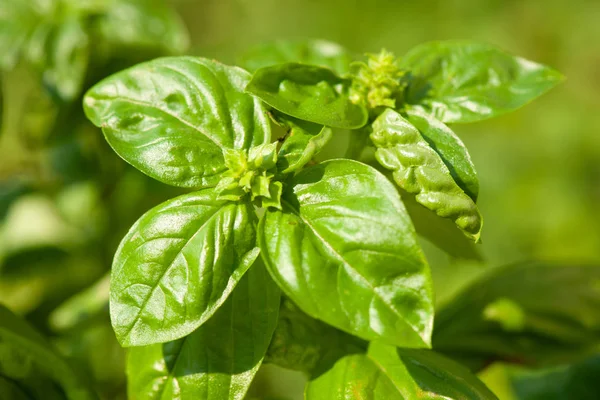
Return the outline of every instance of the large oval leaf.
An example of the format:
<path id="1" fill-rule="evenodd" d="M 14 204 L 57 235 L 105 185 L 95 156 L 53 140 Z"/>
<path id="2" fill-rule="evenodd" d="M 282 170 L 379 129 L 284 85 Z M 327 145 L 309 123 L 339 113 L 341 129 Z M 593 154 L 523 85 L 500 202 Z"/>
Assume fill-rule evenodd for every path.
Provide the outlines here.
<path id="1" fill-rule="evenodd" d="M 438 119 L 447 123 L 457 123 L 472 122 L 489 118 L 514 110 L 528 103 L 558 84 L 563 78 L 561 74 L 546 66 L 521 58 L 510 55 L 491 45 L 473 42 L 447 41 L 428 43 L 418 46 L 407 53 L 402 59 L 402 67 L 410 71 L 411 75 L 407 92 L 406 101 L 414 107 L 432 114 Z"/>
<path id="2" fill-rule="evenodd" d="M 600 293 L 598 284 L 600 280 L 600 267 L 563 265 L 534 262 L 513 265 L 496 269 L 483 278 L 475 282 L 450 302 L 442 307 L 436 318 L 433 342 L 436 349 L 465 363 L 475 369 L 479 369 L 496 360 L 514 361 L 522 365 L 543 366 L 569 363 L 598 350 L 600 343 Z"/>
<path id="3" fill-rule="evenodd" d="M 409 110 L 407 113 L 407 118 L 418 130 L 425 141 L 429 144 L 432 149 L 436 151 L 448 169 L 457 185 L 476 203 L 479 192 L 479 182 L 475 168 L 466 147 L 460 139 L 450 128 L 440 121 L 428 115 L 416 110 Z"/>
<path id="4" fill-rule="evenodd" d="M 110 307 L 112 323 L 118 339 L 123 346 L 137 346 L 165 342 L 178 339 L 190 333 L 207 320 L 226 299 L 242 276 L 257 257 L 259 250 L 255 247 L 255 215 L 251 205 L 215 201 L 216 195 L 210 188 L 170 200 L 150 210 L 137 221 L 123 240 L 116 253 L 113 265 L 110 294 Z"/>
<path id="5" fill-rule="evenodd" d="M 13 399 L 5 396 L 27 394 L 22 398 L 31 399 L 51 399 L 90 400 L 98 398 L 93 391 L 87 386 L 75 370 L 53 350 L 49 342 L 25 322 L 13 314 L 6 308 L 0 305 L 0 397 Z"/>
<path id="6" fill-rule="evenodd" d="M 130 349 L 127 368 L 129 397 L 133 399 L 146 400 L 218 399 L 242 400 L 264 357 L 276 325 L 279 306 L 280 291 L 260 262 L 245 274 L 228 299 L 214 315 L 202 326 L 182 339 L 172 342 Z"/>
<path id="7" fill-rule="evenodd" d="M 259 242 L 269 271 L 286 294 L 307 314 L 367 340 L 380 338 L 392 344 L 421 347 L 428 345 L 433 313 L 430 271 L 416 240 L 416 235 L 396 189 L 384 176 L 369 166 L 351 160 L 332 160 L 304 170 L 288 182 L 287 189 L 282 196 L 283 211 L 268 209 L 259 226 Z"/>
<path id="8" fill-rule="evenodd" d="M 480 381 L 464 367 L 429 350 L 419 349 L 397 349 L 391 346 L 375 342 L 369 346 L 368 354 L 358 354 L 346 356 L 337 361 L 331 369 L 310 381 L 306 389 L 305 396 L 306 400 L 348 400 L 359 399 L 363 400 L 414 399 L 449 400 L 497 400 L 496 396 Z"/>
<path id="9" fill-rule="evenodd" d="M 397 112 L 391 109 L 386 109 L 373 123 L 372 141 L 376 148 L 375 156 L 378 162 L 385 168 L 392 171 L 394 181 L 404 190 L 415 195 L 416 201 L 434 212 L 441 217 L 452 219 L 461 230 L 470 238 L 478 242 L 482 226 L 482 219 L 477 207 L 474 202 L 457 184 L 439 154 L 431 148 L 419 130 Z M 423 126 L 429 130 L 428 125 Z"/>
<path id="10" fill-rule="evenodd" d="M 366 124 L 368 115 L 366 110 L 363 106 L 352 103 L 343 88 L 345 80 L 336 75 L 332 70 L 321 67 L 296 63 L 288 63 L 262 68 L 255 72 L 246 90 L 259 98 L 272 107 L 284 113 L 300 119 L 328 126 L 347 129 L 360 128 Z"/>
<path id="11" fill-rule="evenodd" d="M 341 75 L 348 73 L 352 58 L 349 52 L 341 46 L 335 43 L 323 40 L 277 40 L 259 45 L 244 54 L 240 61 L 240 65 L 244 68 L 252 72 L 264 67 L 293 62 L 316 65 L 329 68 Z"/>
<path id="12" fill-rule="evenodd" d="M 90 89 L 83 100 L 86 114 L 93 123 L 102 128 L 108 142 L 121 157 L 143 172 L 156 179 L 172 185 L 197 188 L 217 185 L 220 174 L 226 169 L 221 150 L 230 148 L 245 149 L 267 142 L 270 138 L 270 127 L 267 115 L 260 101 L 242 91 L 249 80 L 249 74 L 239 68 L 226 66 L 217 62 L 195 57 L 173 57 L 158 59 L 138 65 L 107 78 Z"/>

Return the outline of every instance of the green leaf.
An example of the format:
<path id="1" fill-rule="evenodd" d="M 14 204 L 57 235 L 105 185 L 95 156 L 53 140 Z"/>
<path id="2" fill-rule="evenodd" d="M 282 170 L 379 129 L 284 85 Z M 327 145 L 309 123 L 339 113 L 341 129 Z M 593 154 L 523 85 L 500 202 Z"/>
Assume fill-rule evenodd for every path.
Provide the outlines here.
<path id="1" fill-rule="evenodd" d="M 228 299 L 214 315 L 205 324 L 185 337 L 173 342 L 142 347 L 135 347 L 129 350 L 127 373 L 129 397 L 141 400 L 219 399 L 242 400 L 263 359 L 276 326 L 280 294 L 279 289 L 269 276 L 262 263 L 258 263 L 245 274 Z"/>
<path id="2" fill-rule="evenodd" d="M 17 0 L 4 0 L 0 5 L 0 68 L 7 70 L 14 68 L 27 44 L 28 39 L 34 30 L 42 14 L 48 11 L 50 3 L 38 0 L 27 1 Z"/>
<path id="3" fill-rule="evenodd" d="M 258 237 L 263 257 L 271 274 L 286 294 L 306 313 L 338 328 L 367 340 L 380 338 L 394 344 L 419 347 L 428 346 L 433 313 L 430 271 L 416 240 L 416 235 L 396 189 L 384 176 L 369 166 L 351 160 L 332 160 L 304 170 L 290 180 L 282 197 L 283 211 L 268 209 L 260 222 Z"/>
<path id="4" fill-rule="evenodd" d="M 195 57 L 173 57 L 158 59 L 138 65 L 109 77 L 93 87 L 84 98 L 85 113 L 93 123 L 102 128 L 108 142 L 121 157 L 146 174 L 162 182 L 178 186 L 199 188 L 216 185 L 222 172 L 226 169 L 222 153 L 226 149 L 245 149 L 265 143 L 270 139 L 270 127 L 267 115 L 260 101 L 242 91 L 249 79 L 249 74 L 240 68 L 226 66 L 217 62 Z"/>
<path id="5" fill-rule="evenodd" d="M 473 122 L 497 116 L 516 109 L 528 103 L 557 85 L 564 78 L 560 73 L 546 66 L 518 57 L 510 55 L 491 45 L 474 42 L 448 41 L 425 43 L 409 51 L 402 59 L 402 67 L 410 71 L 412 76 L 408 81 L 408 88 L 404 100 L 411 106 L 431 114 L 445 123 L 460 123 Z"/>
<path id="6" fill-rule="evenodd" d="M 332 70 L 321 67 L 296 63 L 288 63 L 262 68 L 255 72 L 246 90 L 256 96 L 275 109 L 291 116 L 307 121 L 328 126 L 346 129 L 354 129 L 359 128 L 366 124 L 368 116 L 367 111 L 363 106 L 352 103 L 349 99 L 344 86 L 347 82 L 335 74 Z"/>
<path id="7" fill-rule="evenodd" d="M 600 349 L 600 315 L 597 311 L 600 306 L 600 266 L 574 266 L 534 262 L 513 265 L 495 269 L 483 278 L 475 282 L 455 298 L 441 308 L 436 317 L 433 341 L 435 349 L 466 363 L 474 369 L 479 369 L 496 360 L 502 360 L 530 366 L 546 366 L 571 362 Z"/>
<path id="8" fill-rule="evenodd" d="M 323 40 L 277 40 L 256 46 L 244 54 L 239 63 L 242 67 L 252 72 L 264 67 L 293 62 L 308 64 L 329 68 L 341 75 L 345 75 L 349 72 L 349 68 L 352 58 L 348 51 L 339 45 L 335 43 Z"/>
<path id="9" fill-rule="evenodd" d="M 0 390 L 6 388 L 22 396 L 23 392 L 26 394 L 25 398 L 63 399 L 78 400 L 96 399 L 97 397 L 78 375 L 52 348 L 49 342 L 25 322 L 16 316 L 6 308 L 0 305 Z M 6 391 L 1 391 L 2 395 L 7 395 Z M 56 385 L 61 388 L 58 391 Z"/>
<path id="10" fill-rule="evenodd" d="M 452 219 L 465 234 L 475 242 L 479 241 L 482 225 L 482 219 L 477 207 L 473 201 L 455 182 L 450 172 L 437 152 L 431 148 L 419 130 L 397 112 L 391 109 L 387 109 L 373 123 L 373 132 L 371 136 L 373 143 L 377 149 L 375 155 L 376 159 L 384 168 L 393 171 L 393 179 L 402 189 L 414 195 L 418 203 L 435 212 L 438 216 Z"/>
<path id="11" fill-rule="evenodd" d="M 189 47 L 189 38 L 184 24 L 175 11 L 162 1 L 132 0 L 120 0 L 111 2 L 97 22 L 96 28 L 103 39 L 115 50 L 132 49 L 138 52 L 148 49 L 154 49 L 163 54 L 178 54 L 184 52 Z"/>
<path id="12" fill-rule="evenodd" d="M 350 355 L 340 359 L 330 370 L 311 380 L 307 386 L 305 394 L 306 400 L 349 400 L 353 399 L 372 400 L 402 399 L 461 400 L 497 400 L 496 396 L 480 381 L 464 367 L 429 350 L 419 349 L 397 349 L 391 346 L 373 342 L 370 346 L 367 354 Z"/>
<path id="13" fill-rule="evenodd" d="M 565 365 L 546 370 L 526 371 L 521 370 L 515 371 L 510 370 L 510 380 L 518 399 L 523 400 L 542 400 L 587 399 L 592 400 L 600 397 L 600 388 L 598 384 L 598 376 L 600 376 L 600 356 L 598 355 L 573 365 Z"/>
<path id="14" fill-rule="evenodd" d="M 275 331 L 265 359 L 265 363 L 275 364 L 284 368 L 304 372 L 309 375 L 318 374 L 332 365 L 338 359 L 347 354 L 364 352 L 367 346 L 366 342 L 311 317 L 304 313 L 288 299 L 283 296 L 277 327 Z"/>
<path id="15" fill-rule="evenodd" d="M 415 196 L 400 189 L 402 200 L 418 234 L 443 251 L 452 257 L 465 260 L 484 261 L 477 245 L 462 232 L 452 220 L 445 218 L 441 218 L 433 212 L 415 201 Z"/>
<path id="16" fill-rule="evenodd" d="M 118 339 L 123 346 L 137 346 L 165 342 L 178 339 L 192 332 L 206 321 L 222 304 L 258 255 L 258 250 L 255 246 L 255 213 L 251 206 L 245 203 L 239 204 L 216 200 L 216 193 L 208 189 L 178 197 L 153 208 L 140 218 L 121 242 L 114 259 L 111 281 L 110 306 L 112 324 Z"/>
<path id="17" fill-rule="evenodd" d="M 283 174 L 294 172 L 299 170 L 312 160 L 313 157 L 320 152 L 323 147 L 329 142 L 332 137 L 332 130 L 328 127 L 304 121 L 288 116 L 281 114 L 277 114 L 276 118 L 278 122 L 288 128 L 288 133 L 280 149 L 278 159 L 278 168 Z"/>
<path id="18" fill-rule="evenodd" d="M 410 109 L 407 113 L 407 118 L 413 126 L 417 128 L 422 136 L 432 149 L 436 151 L 448 169 L 457 185 L 476 203 L 479 192 L 479 182 L 475 168 L 466 147 L 456 134 L 447 126 L 429 115 Z"/>

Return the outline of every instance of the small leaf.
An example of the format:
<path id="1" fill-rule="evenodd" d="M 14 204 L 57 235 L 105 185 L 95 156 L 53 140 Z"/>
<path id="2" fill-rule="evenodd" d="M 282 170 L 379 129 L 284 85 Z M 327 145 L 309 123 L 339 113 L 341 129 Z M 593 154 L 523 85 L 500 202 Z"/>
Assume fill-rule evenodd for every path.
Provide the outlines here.
<path id="1" fill-rule="evenodd" d="M 305 396 L 306 400 L 351 400 L 355 399 L 370 400 L 404 399 L 459 400 L 497 400 L 496 396 L 480 381 L 464 367 L 429 350 L 419 349 L 397 349 L 391 346 L 373 342 L 369 347 L 368 353 L 351 355 L 342 358 L 328 371 L 310 381 L 306 388 Z"/>
<path id="2" fill-rule="evenodd" d="M 299 170 L 312 160 L 313 157 L 328 143 L 332 136 L 332 130 L 328 127 L 300 120 L 279 113 L 276 117 L 279 123 L 287 127 L 289 132 L 279 152 L 278 161 L 278 168 L 283 174 L 294 172 Z"/>
<path id="3" fill-rule="evenodd" d="M 443 123 L 428 115 L 418 111 L 409 110 L 407 118 L 419 131 L 430 147 L 436 151 L 448 169 L 457 185 L 476 203 L 479 192 L 479 182 L 475 168 L 466 147 L 456 134 L 447 126 Z"/>
<path id="4" fill-rule="evenodd" d="M 477 207 L 471 198 L 457 185 L 443 161 L 436 151 L 432 149 L 422 136 L 419 130 L 394 110 L 387 109 L 373 122 L 373 132 L 370 137 L 377 149 L 375 155 L 377 160 L 384 168 L 393 171 L 393 179 L 403 190 L 416 195 L 415 200 L 441 217 L 452 219 L 461 230 L 471 239 L 478 243 L 482 226 L 482 220 Z"/>
<path id="5" fill-rule="evenodd" d="M 600 315 L 597 311 L 600 307 L 600 267 L 563 265 L 534 262 L 513 265 L 496 269 L 474 283 L 455 298 L 441 308 L 436 317 L 433 341 L 436 349 L 465 363 L 475 369 L 479 369 L 497 360 L 517 363 L 536 367 L 570 363 L 596 351 L 600 343 Z"/>
<path id="6" fill-rule="evenodd" d="M 138 65 L 109 77 L 93 87 L 84 98 L 85 113 L 93 123 L 102 128 L 108 142 L 121 157 L 146 174 L 162 182 L 177 186 L 197 188 L 215 186 L 225 168 L 222 152 L 226 149 L 245 149 L 265 143 L 270 139 L 270 127 L 267 115 L 260 101 L 242 91 L 249 79 L 249 74 L 239 68 L 226 66 L 217 62 L 195 57 L 173 57 L 158 59 Z"/>
<path id="7" fill-rule="evenodd" d="M 262 68 L 255 72 L 246 90 L 259 98 L 272 107 L 285 114 L 307 121 L 328 126 L 346 129 L 354 129 L 359 128 L 366 124 L 368 115 L 366 109 L 362 106 L 354 104 L 350 101 L 343 87 L 346 81 L 335 74 L 332 70 L 321 67 L 296 63 L 288 63 Z"/>
<path id="8" fill-rule="evenodd" d="M 240 65 L 249 71 L 254 72 L 261 68 L 281 64 L 294 62 L 319 66 L 329 68 L 341 75 L 345 75 L 349 72 L 349 68 L 352 58 L 347 50 L 335 43 L 323 40 L 278 40 L 261 44 L 247 52 L 240 60 Z"/>
<path id="9" fill-rule="evenodd" d="M 420 347 L 428 346 L 433 313 L 430 272 L 423 255 L 416 241 L 416 235 L 396 189 L 385 177 L 369 166 L 351 160 L 332 160 L 304 170 L 288 182 L 281 202 L 284 210 L 267 210 L 259 225 L 259 242 L 267 267 L 284 292 L 306 313 L 338 328 L 367 340 L 380 338 L 389 343 Z"/>
<path id="10" fill-rule="evenodd" d="M 443 41 L 423 44 L 411 50 L 403 57 L 401 66 L 410 71 L 412 77 L 408 81 L 409 85 L 405 100 L 410 105 L 431 114 L 436 118 L 446 123 L 460 123 L 473 122 L 497 116 L 516 109 L 528 103 L 557 85 L 564 78 L 561 74 L 546 66 L 518 57 L 510 55 L 491 45 L 473 42 Z"/>
<path id="11" fill-rule="evenodd" d="M 110 305 L 112 324 L 118 339 L 123 346 L 138 346 L 164 342 L 178 339 L 192 332 L 206 321 L 222 304 L 258 255 L 258 250 L 255 246 L 254 209 L 248 204 L 238 204 L 215 200 L 216 195 L 212 190 L 207 189 L 170 200 L 150 210 L 137 221 L 123 240 L 116 253 L 113 265 L 111 282 Z"/>
<path id="12" fill-rule="evenodd" d="M 203 325 L 185 337 L 176 341 L 148 346 L 130 348 L 129 353 L 127 371 L 129 397 L 141 400 L 221 399 L 240 400 L 244 398 L 246 392 L 264 357 L 277 322 L 280 293 L 279 289 L 269 276 L 262 263 L 257 263 L 245 274 L 228 299 L 214 315 Z"/>
<path id="13" fill-rule="evenodd" d="M 0 390 L 0 394 L 4 396 L 10 393 L 26 393 L 25 399 L 38 398 L 50 399 L 89 400 L 98 398 L 93 391 L 86 385 L 75 370 L 53 350 L 49 342 L 25 322 L 16 316 L 6 308 L 0 305 Z"/>

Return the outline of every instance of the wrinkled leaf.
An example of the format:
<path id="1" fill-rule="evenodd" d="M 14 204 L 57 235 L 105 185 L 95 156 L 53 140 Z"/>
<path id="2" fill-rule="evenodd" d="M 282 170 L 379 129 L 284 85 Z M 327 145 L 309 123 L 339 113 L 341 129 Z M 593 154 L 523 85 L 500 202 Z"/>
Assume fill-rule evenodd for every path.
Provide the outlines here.
<path id="1" fill-rule="evenodd" d="M 252 72 L 264 67 L 293 62 L 315 65 L 330 68 L 340 75 L 344 75 L 349 72 L 349 68 L 352 58 L 347 50 L 335 43 L 323 40 L 277 40 L 256 46 L 241 57 L 240 65 L 246 69 Z"/>
<path id="2" fill-rule="evenodd" d="M 246 90 L 259 98 L 272 107 L 281 112 L 306 121 L 328 126 L 347 129 L 359 128 L 366 124 L 368 115 L 366 110 L 363 106 L 354 104 L 350 101 L 343 87 L 346 81 L 335 74 L 332 70 L 321 67 L 296 63 L 288 63 L 262 68 L 255 72 Z"/>
<path id="3" fill-rule="evenodd" d="M 433 212 L 415 201 L 415 196 L 400 189 L 402 200 L 418 234 L 453 258 L 466 260 L 483 261 L 483 257 L 478 248 L 478 246 L 461 231 L 454 222 L 446 218 L 441 218 Z"/>
<path id="4" fill-rule="evenodd" d="M 332 160 L 304 170 L 290 180 L 282 197 L 283 211 L 268 209 L 259 225 L 259 243 L 269 271 L 286 294 L 306 313 L 338 328 L 367 340 L 380 338 L 389 343 L 419 347 L 428 346 L 433 313 L 430 271 L 416 240 L 416 235 L 396 189 L 384 176 L 369 166 L 351 160 Z"/>
<path id="5" fill-rule="evenodd" d="M 150 210 L 137 221 L 122 241 L 115 256 L 111 278 L 110 305 L 112 324 L 118 339 L 123 346 L 138 346 L 164 342 L 178 339 L 192 332 L 206 321 L 222 304 L 258 255 L 258 250 L 255 246 L 255 213 L 250 205 L 217 201 L 215 192 L 208 190 L 191 193 L 168 201 Z"/>
<path id="6" fill-rule="evenodd" d="M 470 156 L 464 144 L 452 130 L 443 123 L 428 115 L 417 111 L 408 111 L 407 118 L 413 126 L 417 128 L 422 136 L 432 149 L 436 151 L 448 169 L 457 185 L 476 203 L 479 192 L 479 182 L 476 171 Z"/>
<path id="7" fill-rule="evenodd" d="M 320 125 L 296 119 L 287 115 L 277 114 L 277 121 L 288 128 L 288 133 L 280 149 L 278 157 L 278 169 L 283 173 L 290 173 L 299 170 L 312 160 L 313 157 L 328 143 L 332 136 L 332 131 L 330 128 Z"/>
<path id="8" fill-rule="evenodd" d="M 431 114 L 445 123 L 463 123 L 477 121 L 497 116 L 516 109 L 528 103 L 557 85 L 563 78 L 561 74 L 546 66 L 518 57 L 510 55 L 491 45 L 473 42 L 449 41 L 425 43 L 409 51 L 402 59 L 402 67 L 410 71 L 410 76 L 405 100 L 413 107 Z"/>
<path id="9" fill-rule="evenodd" d="M 530 366 L 545 366 L 571 362 L 600 348 L 600 315 L 598 311 L 600 304 L 600 266 L 573 266 L 535 262 L 512 265 L 496 269 L 483 278 L 477 281 L 440 309 L 436 316 L 433 342 L 436 350 L 451 356 L 475 369 L 479 369 L 496 360 L 502 360 Z"/>
<path id="10" fill-rule="evenodd" d="M 102 128 L 108 142 L 121 157 L 146 174 L 162 182 L 182 187 L 203 187 L 216 185 L 220 175 L 225 169 L 222 151 L 229 148 L 244 149 L 265 143 L 270 139 L 270 128 L 268 118 L 260 101 L 242 91 L 249 79 L 249 74 L 240 68 L 226 66 L 217 62 L 195 57 L 172 57 L 158 59 L 141 64 L 116 74 L 95 85 L 85 96 L 84 103 L 86 114 L 93 123 Z"/>
<path id="11" fill-rule="evenodd" d="M 438 216 L 451 219 L 470 238 L 475 242 L 479 241 L 482 225 L 482 218 L 475 203 L 457 184 L 439 154 L 431 148 L 418 129 L 394 110 L 387 109 L 374 122 L 371 137 L 373 143 L 377 149 L 375 155 L 378 162 L 385 168 L 392 171 L 394 181 L 404 190 L 414 195 L 418 203 L 435 212 Z"/>
<path id="12" fill-rule="evenodd" d="M 205 324 L 182 339 L 172 342 L 130 349 L 127 368 L 129 383 L 128 388 L 130 397 L 141 400 L 220 399 L 242 400 L 261 363 L 267 349 L 277 322 L 280 291 L 260 262 L 246 273 L 228 299 L 214 315 Z"/>
<path id="13" fill-rule="evenodd" d="M 66 398 L 70 400 L 77 400 L 96 399 L 96 396 L 77 374 L 52 348 L 45 338 L 6 308 L 0 305 L 0 377 L 5 378 L 0 381 L 0 389 L 6 387 L 11 391 L 19 394 L 19 390 L 27 394 L 26 399 L 37 398 L 41 399 Z M 8 387 L 9 383 L 16 384 L 19 388 Z M 0 392 L 3 396 L 8 392 Z M 57 384 L 61 390 L 56 389 Z"/>
<path id="14" fill-rule="evenodd" d="M 340 359 L 330 370 L 310 381 L 306 389 L 305 396 L 306 400 L 349 400 L 353 399 L 372 400 L 405 399 L 410 400 L 416 399 L 447 400 L 451 399 L 462 400 L 498 400 L 487 387 L 464 367 L 429 350 L 419 349 L 399 349 L 375 342 L 370 345 L 367 354 L 350 355 Z"/>

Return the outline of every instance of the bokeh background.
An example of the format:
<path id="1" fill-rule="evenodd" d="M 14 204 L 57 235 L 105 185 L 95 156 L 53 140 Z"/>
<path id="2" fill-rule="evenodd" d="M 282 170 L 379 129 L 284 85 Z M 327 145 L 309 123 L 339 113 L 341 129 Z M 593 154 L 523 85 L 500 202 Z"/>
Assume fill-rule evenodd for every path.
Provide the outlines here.
<path id="1" fill-rule="evenodd" d="M 522 260 L 537 259 L 573 263 L 600 262 L 600 0 L 445 0 L 441 1 L 353 0 L 180 0 L 172 1 L 190 31 L 191 47 L 188 53 L 234 63 L 246 49 L 262 42 L 277 39 L 319 38 L 337 42 L 356 53 L 376 52 L 383 47 L 400 56 L 414 46 L 428 40 L 471 39 L 495 44 L 509 52 L 556 68 L 568 77 L 560 86 L 519 111 L 492 120 L 453 127 L 468 147 L 479 175 L 481 187 L 478 204 L 485 219 L 481 250 L 486 263 L 455 262 L 429 244 L 423 242 L 433 271 L 438 303 L 442 303 L 463 286 L 491 268 Z M 18 71 L 3 75 L 4 115 L 0 140 L 0 301 L 27 318 L 39 329 L 51 336 L 64 353 L 79 361 L 102 386 L 107 399 L 123 397 L 123 353 L 116 344 L 105 313 L 99 313 L 82 325 L 71 321 L 69 311 L 56 312 L 56 307 L 84 288 L 93 288 L 69 304 L 72 309 L 85 302 L 102 311 L 108 280 L 102 278 L 110 266 L 112 253 L 127 228 L 142 212 L 178 191 L 150 180 L 126 166 L 111 153 L 100 132 L 92 128 L 79 128 L 46 146 L 37 146 L 48 112 L 39 102 L 32 102 L 29 76 Z M 272 367 L 263 370 L 252 393 L 263 398 L 301 399 L 302 376 Z M 517 398 L 506 368 L 497 364 L 482 373 L 482 378 L 505 400 Z"/>

